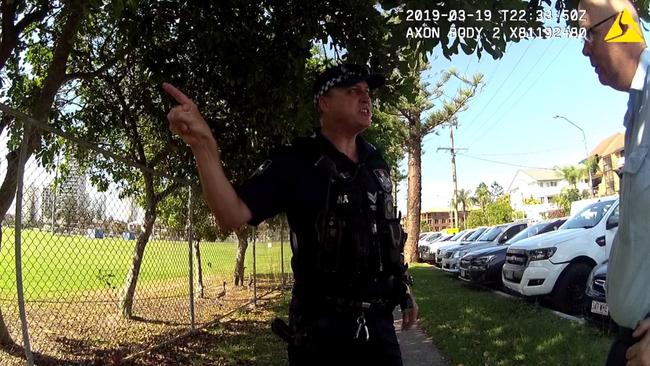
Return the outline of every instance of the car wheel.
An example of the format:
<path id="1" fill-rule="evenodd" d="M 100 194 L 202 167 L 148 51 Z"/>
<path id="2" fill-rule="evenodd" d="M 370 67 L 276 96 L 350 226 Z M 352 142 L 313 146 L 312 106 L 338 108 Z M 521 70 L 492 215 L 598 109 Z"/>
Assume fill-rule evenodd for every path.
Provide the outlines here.
<path id="1" fill-rule="evenodd" d="M 567 314 L 576 315 L 583 312 L 586 296 L 585 292 L 587 279 L 593 267 L 584 263 L 576 263 L 570 265 L 561 276 L 555 285 L 552 296 L 552 300 L 556 308 L 560 311 Z"/>

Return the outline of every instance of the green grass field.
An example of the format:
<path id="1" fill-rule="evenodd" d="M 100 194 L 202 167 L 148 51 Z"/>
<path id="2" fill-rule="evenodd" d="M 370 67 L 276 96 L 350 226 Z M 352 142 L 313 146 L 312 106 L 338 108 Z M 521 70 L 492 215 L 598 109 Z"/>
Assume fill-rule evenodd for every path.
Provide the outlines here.
<path id="1" fill-rule="evenodd" d="M 22 256 L 24 284 L 26 300 L 34 300 L 63 297 L 80 291 L 105 289 L 114 287 L 121 288 L 131 264 L 136 241 L 115 238 L 91 239 L 81 236 L 66 236 L 31 230 L 24 230 L 22 234 Z M 152 282 L 177 278 L 188 278 L 188 242 L 153 240 L 148 243 L 145 252 L 140 277 L 140 283 Z M 204 276 L 218 275 L 228 279 L 232 278 L 234 270 L 237 245 L 233 243 L 214 243 L 202 242 L 201 247 L 201 256 Z M 2 246 L 0 250 L 0 296 L 6 300 L 16 297 L 14 229 L 10 228 L 2 228 Z M 281 252 L 279 243 L 275 243 L 269 248 L 268 243 L 258 243 L 256 248 L 257 254 L 257 273 L 261 275 L 281 273 Z M 253 266 L 252 245 L 249 244 L 246 256 L 246 275 L 252 273 Z M 284 252 L 285 260 L 284 264 L 285 272 L 290 272 L 289 259 L 291 255 L 289 245 L 285 241 Z"/>
<path id="2" fill-rule="evenodd" d="M 420 308 L 420 325 L 432 338 L 434 343 L 453 365 L 462 364 L 466 366 L 507 365 L 604 365 L 612 339 L 591 327 L 557 317 L 546 308 L 517 299 L 503 297 L 488 291 L 467 287 L 464 283 L 428 266 L 417 265 L 410 269 L 415 279 L 414 291 Z"/>

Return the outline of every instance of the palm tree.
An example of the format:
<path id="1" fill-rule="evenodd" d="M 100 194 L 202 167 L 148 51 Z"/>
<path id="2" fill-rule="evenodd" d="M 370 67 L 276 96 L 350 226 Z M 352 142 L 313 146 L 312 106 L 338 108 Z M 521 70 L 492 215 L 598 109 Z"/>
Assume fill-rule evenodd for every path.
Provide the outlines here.
<path id="1" fill-rule="evenodd" d="M 483 182 L 478 185 L 475 191 L 474 195 L 471 200 L 480 206 L 482 211 L 485 211 L 486 206 L 490 203 L 490 193 L 488 188 L 486 184 Z"/>
<path id="2" fill-rule="evenodd" d="M 557 167 L 555 168 L 562 176 L 573 188 L 577 189 L 577 184 L 580 179 L 585 176 L 586 172 L 587 172 L 585 168 L 577 166 L 566 166 L 564 167 Z"/>
<path id="3" fill-rule="evenodd" d="M 467 208 L 471 203 L 471 191 L 466 189 L 460 189 L 457 193 L 457 198 L 458 204 L 462 207 L 463 217 L 463 227 L 464 229 L 466 225 L 467 213 Z"/>
<path id="4" fill-rule="evenodd" d="M 486 209 L 491 200 L 490 192 L 487 186 L 484 182 L 481 182 L 476 189 L 473 197 L 471 197 L 471 201 L 476 204 L 481 208 L 481 213 L 482 215 L 486 220 L 489 225 L 489 219 L 487 215 Z"/>

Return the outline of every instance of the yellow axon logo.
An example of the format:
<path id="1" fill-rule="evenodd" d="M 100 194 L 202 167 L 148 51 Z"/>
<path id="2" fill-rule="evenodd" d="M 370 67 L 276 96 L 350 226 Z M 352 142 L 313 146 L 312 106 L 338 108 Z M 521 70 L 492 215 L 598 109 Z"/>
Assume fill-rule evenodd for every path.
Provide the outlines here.
<path id="1" fill-rule="evenodd" d="M 627 10 L 623 10 L 618 15 L 614 23 L 605 37 L 605 42 L 631 43 L 644 42 L 643 36 L 639 26 L 631 15 Z"/>

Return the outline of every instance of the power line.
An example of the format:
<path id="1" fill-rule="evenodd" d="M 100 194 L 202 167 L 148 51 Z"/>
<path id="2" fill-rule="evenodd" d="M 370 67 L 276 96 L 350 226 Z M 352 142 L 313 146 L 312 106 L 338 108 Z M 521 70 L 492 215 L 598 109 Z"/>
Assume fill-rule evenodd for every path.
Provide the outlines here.
<path id="1" fill-rule="evenodd" d="M 471 124 L 480 116 L 491 103 L 502 88 L 519 65 L 532 44 L 532 42 L 529 42 L 528 45 L 518 60 L 515 65 L 510 71 L 510 72 L 496 90 L 495 92 L 489 100 L 484 106 L 479 113 L 477 113 L 470 123 Z M 497 69 L 500 64 L 502 61 L 497 62 Z M 486 83 L 487 86 L 487 80 Z"/>
<path id="2" fill-rule="evenodd" d="M 535 151 L 519 152 L 497 153 L 475 153 L 472 155 L 485 156 L 501 156 L 524 155 L 531 155 L 551 152 L 564 150 L 573 149 L 576 147 L 574 146 L 563 146 L 565 147 L 561 147 L 549 149 Z"/>
<path id="3" fill-rule="evenodd" d="M 512 91 L 508 96 L 499 106 L 491 116 L 485 120 L 484 126 L 488 121 L 491 121 L 496 114 L 500 111 L 505 110 L 502 108 L 506 102 L 511 102 L 513 105 L 511 98 L 519 87 L 524 84 L 522 83 L 531 73 L 542 58 L 538 58 L 537 62 L 533 66 L 528 73 Z M 535 80 L 524 93 L 520 94 L 517 100 L 520 101 L 545 74 L 549 67 L 555 62 L 566 46 L 569 41 L 567 41 L 560 50 L 560 51 L 556 53 L 554 58 L 550 61 L 542 72 L 537 74 L 539 75 Z M 496 119 L 494 127 L 507 115 L 512 111 L 512 108 L 507 108 L 501 118 Z M 473 144 L 481 140 L 481 138 L 485 137 L 488 133 L 480 133 L 480 130 L 477 130 L 478 135 L 471 144 Z M 544 52 L 546 54 L 550 47 L 552 42 L 552 39 Z"/>
<path id="4" fill-rule="evenodd" d="M 512 163 L 487 159 L 461 153 L 457 153 L 458 156 L 461 156 L 477 160 L 498 164 L 517 167 L 522 168 L 530 168 L 534 169 L 551 170 L 551 171 L 556 170 L 552 168 L 540 167 L 521 165 Z"/>
<path id="5" fill-rule="evenodd" d="M 511 91 L 506 98 L 504 98 L 500 104 L 488 118 L 484 119 L 482 124 L 474 131 L 477 138 L 474 138 L 473 144 L 474 143 L 482 138 L 485 134 L 481 132 L 481 127 L 487 127 L 492 120 L 498 113 L 502 111 L 502 107 L 508 102 L 511 102 L 511 99 L 515 92 L 522 86 L 524 82 L 543 58 L 544 57 L 539 57 L 532 66 L 526 74 L 525 74 Z M 543 53 L 543 54 L 547 54 L 551 46 L 554 39 L 552 39 L 548 44 Z M 497 125 L 499 120 L 497 118 Z"/>
<path id="6" fill-rule="evenodd" d="M 469 67 L 472 62 L 474 55 L 475 54 L 471 54 L 470 56 L 469 54 L 469 62 L 468 62 L 464 72 L 464 76 L 465 74 L 466 76 L 469 69 Z"/>

